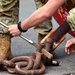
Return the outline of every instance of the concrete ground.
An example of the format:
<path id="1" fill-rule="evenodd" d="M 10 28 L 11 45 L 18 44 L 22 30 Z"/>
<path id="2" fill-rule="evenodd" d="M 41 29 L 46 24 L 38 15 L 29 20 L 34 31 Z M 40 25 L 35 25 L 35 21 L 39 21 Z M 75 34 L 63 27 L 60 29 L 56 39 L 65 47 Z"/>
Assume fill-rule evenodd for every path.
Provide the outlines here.
<path id="1" fill-rule="evenodd" d="M 68 34 L 67 33 L 66 38 L 55 51 L 56 55 L 56 60 L 60 61 L 60 65 L 58 66 L 50 66 L 46 67 L 46 70 L 44 74 L 41 75 L 63 75 L 65 73 L 75 73 L 75 54 L 73 53 L 72 52 L 71 56 L 68 56 L 65 52 L 64 50 L 66 41 L 71 38 L 73 37 L 71 36 Z M 14 56 L 28 56 L 32 55 L 35 49 L 36 48 L 32 46 L 28 43 L 19 37 L 15 37 L 11 39 L 11 49 Z M 20 15 L 19 20 L 21 20 L 21 21 L 25 19 L 34 11 L 35 11 L 35 5 L 33 0 L 19 0 L 21 1 L 20 5 L 21 5 L 20 11 Z M 25 33 L 22 34 L 25 36 L 25 37 L 34 41 L 37 43 L 37 33 L 33 30 L 35 29 L 31 28 Z M 6 71 L 0 71 L 0 75 L 17 75 L 15 74 L 10 74 Z M 54 28 L 58 27 L 58 25 L 54 19 L 53 17 L 53 20 L 52 20 Z M 74 75 L 75 75 L 75 74 L 71 74 Z"/>

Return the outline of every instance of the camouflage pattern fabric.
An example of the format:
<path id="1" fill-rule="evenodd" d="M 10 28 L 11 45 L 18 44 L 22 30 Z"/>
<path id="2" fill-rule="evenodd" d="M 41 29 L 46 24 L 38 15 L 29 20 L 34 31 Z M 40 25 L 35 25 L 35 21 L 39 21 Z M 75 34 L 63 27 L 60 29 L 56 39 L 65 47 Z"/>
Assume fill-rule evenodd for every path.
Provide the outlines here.
<path id="1" fill-rule="evenodd" d="M 69 12 L 69 14 L 67 16 L 67 20 L 73 32 L 74 31 L 75 33 L 75 8 L 72 8 Z"/>
<path id="2" fill-rule="evenodd" d="M 19 1 L 17 0 L 0 0 L 0 21 L 8 25 L 13 24 L 18 22 L 19 8 Z M 8 33 L 7 28 L 3 27 L 5 26 L 0 25 L 0 33 Z"/>
<path id="3" fill-rule="evenodd" d="M 39 33 L 43 35 L 46 35 L 52 28 L 52 23 L 50 18 L 48 21 L 47 19 L 47 21 L 43 23 L 38 26 L 34 27 L 34 30 Z M 45 4 L 41 3 L 41 0 L 34 0 L 36 5 L 36 7 L 37 9 L 43 6 Z"/>

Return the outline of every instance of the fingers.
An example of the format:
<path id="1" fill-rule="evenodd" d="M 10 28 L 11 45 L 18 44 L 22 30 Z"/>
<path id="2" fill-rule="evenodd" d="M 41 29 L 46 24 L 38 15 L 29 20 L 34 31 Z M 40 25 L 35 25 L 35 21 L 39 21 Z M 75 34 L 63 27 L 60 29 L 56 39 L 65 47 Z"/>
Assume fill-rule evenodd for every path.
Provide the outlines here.
<path id="1" fill-rule="evenodd" d="M 71 49 L 72 41 L 70 40 L 68 40 L 65 46 L 65 51 L 69 56 L 71 53 Z"/>
<path id="2" fill-rule="evenodd" d="M 13 36 L 15 36 L 15 35 L 12 30 L 14 30 L 10 27 L 8 27 L 8 29 L 9 33 Z"/>
<path id="3" fill-rule="evenodd" d="M 65 51 L 69 56 L 70 54 L 70 45 L 73 44 L 69 41 L 71 40 L 68 40 L 65 46 Z"/>
<path id="4" fill-rule="evenodd" d="M 11 32 L 13 30 L 12 25 L 10 26 L 8 26 L 8 31 Z"/>
<path id="5" fill-rule="evenodd" d="M 15 25 L 12 25 L 8 26 L 8 30 L 11 35 L 14 36 L 19 36 L 21 33 L 17 27 L 16 23 Z"/>
<path id="6" fill-rule="evenodd" d="M 72 42 L 69 40 L 68 40 L 65 46 L 66 47 L 68 47 L 72 45 Z"/>
<path id="7" fill-rule="evenodd" d="M 70 47 L 65 47 L 65 51 L 69 56 L 71 53 Z"/>
<path id="8" fill-rule="evenodd" d="M 73 42 L 74 44 L 74 39 L 69 39 L 71 40 L 68 40 L 65 46 L 65 52 L 69 55 L 70 55 L 72 50 L 74 50 L 72 48 Z"/>

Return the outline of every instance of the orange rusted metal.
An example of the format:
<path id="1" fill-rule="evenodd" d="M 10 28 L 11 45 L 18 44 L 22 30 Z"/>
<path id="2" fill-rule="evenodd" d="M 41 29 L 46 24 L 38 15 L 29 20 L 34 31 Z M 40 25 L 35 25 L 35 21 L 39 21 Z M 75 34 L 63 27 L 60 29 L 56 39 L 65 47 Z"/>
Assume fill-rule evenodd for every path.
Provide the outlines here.
<path id="1" fill-rule="evenodd" d="M 34 69 L 28 70 L 24 70 L 20 68 L 23 67 L 21 63 L 21 65 L 19 64 L 16 65 L 16 70 L 18 74 L 23 75 L 39 75 L 43 74 L 45 70 L 45 67 L 41 62 L 40 65 L 39 69 L 33 70 Z"/>
<path id="2" fill-rule="evenodd" d="M 67 15 L 69 11 L 70 10 L 75 7 L 75 1 L 71 0 L 67 0 L 67 2 L 57 10 L 53 16 L 59 25 L 61 25 L 66 19 Z M 75 37 L 75 34 L 71 29 L 68 33 L 73 36 Z"/>

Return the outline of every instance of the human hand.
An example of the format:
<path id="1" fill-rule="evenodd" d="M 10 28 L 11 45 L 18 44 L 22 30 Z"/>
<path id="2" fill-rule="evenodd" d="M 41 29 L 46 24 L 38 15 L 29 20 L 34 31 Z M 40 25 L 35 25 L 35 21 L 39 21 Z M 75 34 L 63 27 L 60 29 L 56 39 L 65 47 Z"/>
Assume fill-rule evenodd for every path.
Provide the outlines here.
<path id="1" fill-rule="evenodd" d="M 75 38 L 71 38 L 73 39 L 68 40 L 65 46 L 65 52 L 69 55 L 72 53 L 70 52 L 75 52 Z"/>
<path id="2" fill-rule="evenodd" d="M 13 24 L 13 25 L 8 26 L 8 30 L 12 36 L 19 36 L 21 33 L 17 26 L 17 24 Z"/>

